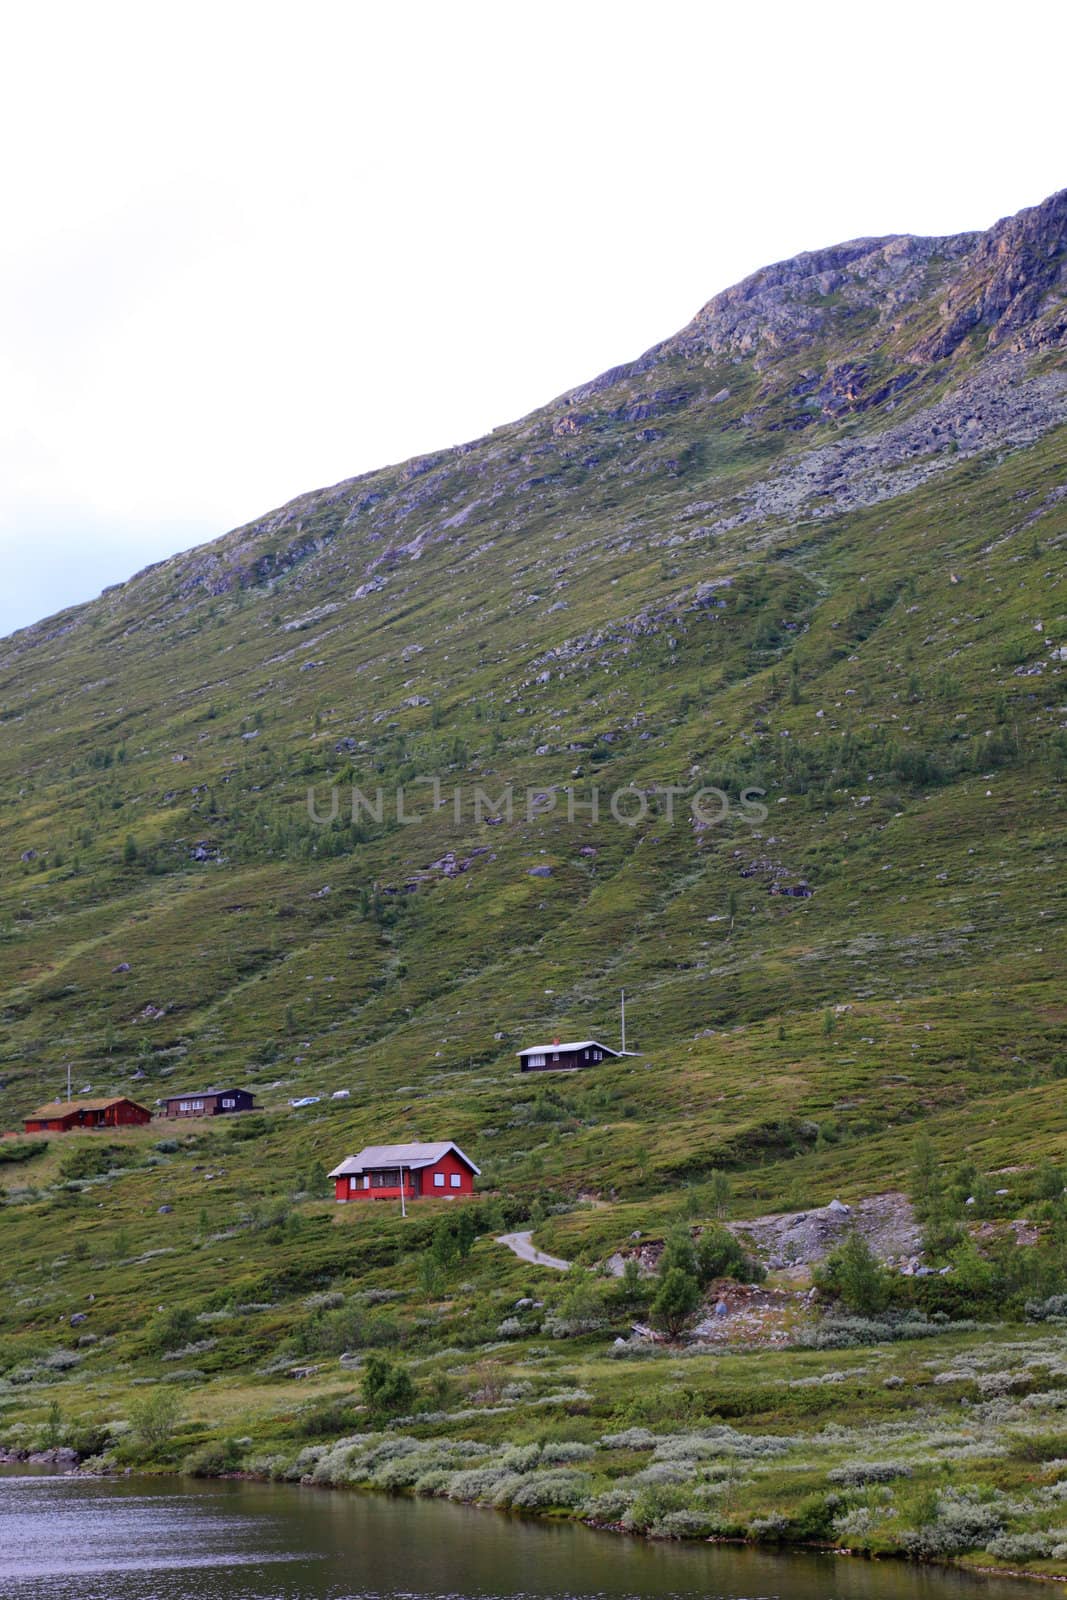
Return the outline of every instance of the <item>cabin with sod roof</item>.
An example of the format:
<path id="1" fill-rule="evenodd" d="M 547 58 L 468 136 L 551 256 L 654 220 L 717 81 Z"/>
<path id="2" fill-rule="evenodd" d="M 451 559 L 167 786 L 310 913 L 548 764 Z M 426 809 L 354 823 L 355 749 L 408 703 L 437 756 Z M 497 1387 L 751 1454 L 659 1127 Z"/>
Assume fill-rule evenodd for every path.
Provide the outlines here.
<path id="1" fill-rule="evenodd" d="M 241 1089 L 226 1089 L 189 1093 L 178 1096 L 165 1097 L 164 1103 L 164 1113 L 167 1118 L 195 1118 L 259 1110 L 252 1093 Z"/>
<path id="2" fill-rule="evenodd" d="M 521 1072 L 544 1071 L 573 1071 L 593 1066 L 608 1058 L 618 1058 L 622 1053 L 593 1040 L 562 1043 L 557 1039 L 550 1044 L 531 1046 L 517 1053 L 520 1061 Z"/>
<path id="3" fill-rule="evenodd" d="M 83 1129 L 115 1129 L 130 1126 L 141 1126 L 151 1122 L 151 1111 L 126 1097 L 109 1097 L 105 1098 L 53 1102 L 39 1108 L 24 1120 L 25 1133 L 68 1132 Z"/>
<path id="4" fill-rule="evenodd" d="M 473 1195 L 473 1179 L 481 1171 L 452 1141 L 435 1143 L 413 1143 L 367 1147 L 354 1156 L 349 1156 L 328 1175 L 335 1181 L 335 1197 L 338 1202 L 381 1199 L 464 1198 Z"/>

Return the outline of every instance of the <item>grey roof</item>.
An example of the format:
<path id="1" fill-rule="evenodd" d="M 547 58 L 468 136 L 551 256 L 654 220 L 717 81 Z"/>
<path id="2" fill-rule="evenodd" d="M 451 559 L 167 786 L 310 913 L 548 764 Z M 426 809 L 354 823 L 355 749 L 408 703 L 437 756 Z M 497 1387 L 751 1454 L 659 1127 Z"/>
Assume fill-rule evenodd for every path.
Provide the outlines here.
<path id="1" fill-rule="evenodd" d="M 572 1052 L 592 1047 L 596 1047 L 613 1056 L 617 1056 L 620 1052 L 616 1051 L 594 1039 L 588 1039 L 579 1041 L 544 1044 L 528 1047 L 516 1053 L 520 1057 L 532 1054 L 545 1054 L 562 1051 Z"/>
<path id="2" fill-rule="evenodd" d="M 254 1090 L 243 1090 L 231 1087 L 217 1089 L 212 1089 L 201 1091 L 186 1091 L 179 1094 L 170 1094 L 163 1097 L 165 1101 L 176 1100 L 211 1098 L 229 1094 L 244 1093 L 254 1096 Z"/>
<path id="3" fill-rule="evenodd" d="M 453 1141 L 442 1141 L 434 1143 L 412 1143 L 364 1147 L 357 1155 L 348 1157 L 328 1175 L 332 1178 L 354 1175 L 367 1171 L 402 1166 L 411 1170 L 434 1166 L 446 1153 L 455 1152 L 476 1175 L 480 1175 L 480 1170 Z"/>

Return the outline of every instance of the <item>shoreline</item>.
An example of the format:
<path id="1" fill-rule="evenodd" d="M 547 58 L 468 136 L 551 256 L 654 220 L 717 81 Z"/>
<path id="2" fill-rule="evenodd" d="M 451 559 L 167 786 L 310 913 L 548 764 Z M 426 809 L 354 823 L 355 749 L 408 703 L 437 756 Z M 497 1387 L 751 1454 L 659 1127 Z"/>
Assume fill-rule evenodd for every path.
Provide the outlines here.
<path id="1" fill-rule="evenodd" d="M 938 1569 L 985 1579 L 1009 1579 L 1067 1585 L 1067 1575 L 984 1564 L 978 1567 L 955 1559 L 925 1560 L 901 1551 L 874 1552 L 825 1543 L 778 1541 L 772 1544 L 741 1536 L 707 1535 L 668 1538 L 625 1527 L 620 1523 L 600 1522 L 574 1515 L 565 1507 L 546 1514 L 533 1510 L 516 1510 L 475 1501 L 450 1501 L 447 1496 L 418 1496 L 409 1490 L 387 1490 L 371 1484 L 319 1482 L 307 1475 L 299 1480 L 275 1479 L 263 1474 L 238 1470 L 202 1478 L 176 1469 L 141 1470 L 131 1468 L 85 1472 L 74 1452 L 63 1446 L 46 1452 L 0 1451 L 0 1466 L 53 1466 L 57 1475 L 102 1480 L 136 1477 L 181 1479 L 190 1481 L 244 1482 L 409 1500 L 426 1499 L 534 1523 L 565 1521 L 593 1532 L 665 1545 L 721 1545 L 789 1555 L 816 1554 L 873 1562 L 895 1562 L 926 1569 Z"/>

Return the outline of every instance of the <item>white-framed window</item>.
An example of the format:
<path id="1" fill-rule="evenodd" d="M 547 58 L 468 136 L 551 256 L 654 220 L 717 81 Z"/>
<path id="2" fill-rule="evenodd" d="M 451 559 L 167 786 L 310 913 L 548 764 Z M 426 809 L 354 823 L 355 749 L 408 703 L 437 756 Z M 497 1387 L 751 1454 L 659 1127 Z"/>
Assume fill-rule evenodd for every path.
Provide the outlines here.
<path id="1" fill-rule="evenodd" d="M 543 1053 L 532 1054 L 529 1058 L 529 1066 L 532 1068 L 544 1067 L 546 1059 Z"/>
<path id="2" fill-rule="evenodd" d="M 223 1109 L 233 1109 L 236 1103 L 234 1098 L 230 1097 L 224 1097 L 221 1102 Z"/>
<path id="3" fill-rule="evenodd" d="M 370 1174 L 365 1174 L 363 1178 L 363 1186 L 365 1190 L 369 1190 L 371 1186 L 371 1178 Z"/>
<path id="4" fill-rule="evenodd" d="M 445 1187 L 445 1174 L 441 1172 L 434 1172 L 434 1187 Z"/>
<path id="5" fill-rule="evenodd" d="M 355 1190 L 359 1184 L 359 1180 L 358 1176 L 353 1175 L 349 1177 L 349 1190 Z"/>
<path id="6" fill-rule="evenodd" d="M 450 1174 L 450 1184 L 453 1189 L 457 1189 L 461 1187 L 462 1181 L 461 1175 L 457 1173 Z"/>
<path id="7" fill-rule="evenodd" d="M 553 1062 L 559 1062 L 560 1057 L 558 1052 L 554 1052 L 552 1058 Z"/>

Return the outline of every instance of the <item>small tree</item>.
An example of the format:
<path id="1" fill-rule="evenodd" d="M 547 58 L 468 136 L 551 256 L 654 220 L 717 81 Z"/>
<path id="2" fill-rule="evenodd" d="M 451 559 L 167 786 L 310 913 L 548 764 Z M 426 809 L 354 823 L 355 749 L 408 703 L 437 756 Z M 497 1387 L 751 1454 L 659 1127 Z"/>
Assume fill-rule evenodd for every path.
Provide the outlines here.
<path id="1" fill-rule="evenodd" d="M 688 1229 L 683 1226 L 672 1228 L 666 1239 L 658 1264 L 658 1275 L 664 1279 L 671 1269 L 676 1268 L 690 1276 L 696 1277 L 698 1269 L 694 1244 Z"/>
<path id="2" fill-rule="evenodd" d="M 872 1253 L 866 1241 L 854 1228 L 826 1259 L 824 1266 L 816 1275 L 820 1285 L 840 1297 L 849 1309 L 862 1315 L 872 1315 L 884 1310 L 889 1301 L 890 1285 L 887 1273 Z"/>
<path id="3" fill-rule="evenodd" d="M 381 1356 L 372 1355 L 367 1358 L 363 1370 L 361 1390 L 363 1401 L 372 1415 L 379 1416 L 408 1412 L 412 1409 L 415 1398 L 415 1387 L 406 1369 Z"/>
<path id="4" fill-rule="evenodd" d="M 649 1291 L 645 1280 L 642 1276 L 637 1259 L 631 1256 L 625 1259 L 622 1274 L 617 1283 L 616 1296 L 621 1305 L 630 1308 L 640 1307 L 647 1299 Z"/>
<path id="5" fill-rule="evenodd" d="M 58 1402 L 53 1398 L 49 1405 L 44 1430 L 44 1441 L 46 1450 L 57 1447 L 62 1441 L 64 1432 L 62 1412 Z"/>
<path id="6" fill-rule="evenodd" d="M 173 1436 L 178 1421 L 180 1410 L 179 1401 L 170 1390 L 159 1388 L 130 1407 L 129 1418 L 136 1441 L 148 1451 L 155 1452 L 167 1444 Z"/>
<path id="7" fill-rule="evenodd" d="M 716 1278 L 727 1277 L 746 1282 L 759 1281 L 765 1276 L 762 1267 L 748 1257 L 739 1242 L 730 1231 L 718 1223 L 703 1231 L 696 1245 L 696 1275 L 701 1283 L 705 1284 Z"/>
<path id="8" fill-rule="evenodd" d="M 674 1265 L 669 1268 L 662 1280 L 653 1300 L 651 1309 L 653 1318 L 664 1330 L 670 1339 L 678 1339 L 702 1301 L 700 1286 L 695 1276 Z"/>
<path id="9" fill-rule="evenodd" d="M 705 1192 L 708 1206 L 715 1217 L 721 1220 L 729 1214 L 732 1193 L 730 1181 L 725 1172 L 714 1168 L 709 1174 L 705 1187 Z"/>

